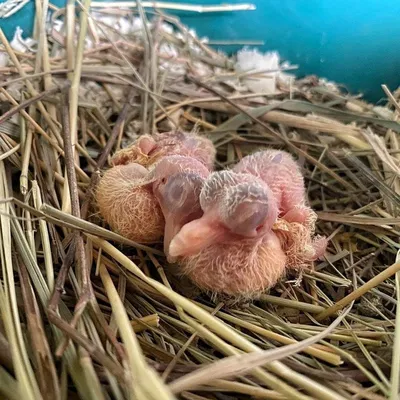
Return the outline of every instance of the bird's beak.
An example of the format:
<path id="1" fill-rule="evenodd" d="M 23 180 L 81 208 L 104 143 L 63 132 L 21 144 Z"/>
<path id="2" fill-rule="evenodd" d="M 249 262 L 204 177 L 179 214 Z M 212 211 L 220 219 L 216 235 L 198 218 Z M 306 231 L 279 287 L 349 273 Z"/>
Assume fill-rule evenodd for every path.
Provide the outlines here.
<path id="1" fill-rule="evenodd" d="M 182 226 L 173 216 L 169 215 L 170 216 L 166 216 L 165 220 L 164 243 L 164 252 L 167 258 L 168 262 L 172 263 L 176 261 L 176 257 L 171 256 L 169 251 L 170 245 L 171 242 L 178 233 L 180 230 Z"/>
<path id="2" fill-rule="evenodd" d="M 220 242 L 224 234 L 223 228 L 214 225 L 204 217 L 193 221 L 183 226 L 181 230 L 177 233 L 170 243 L 168 251 L 169 256 L 172 257 L 188 256 L 196 254 L 205 249 L 212 244 Z"/>

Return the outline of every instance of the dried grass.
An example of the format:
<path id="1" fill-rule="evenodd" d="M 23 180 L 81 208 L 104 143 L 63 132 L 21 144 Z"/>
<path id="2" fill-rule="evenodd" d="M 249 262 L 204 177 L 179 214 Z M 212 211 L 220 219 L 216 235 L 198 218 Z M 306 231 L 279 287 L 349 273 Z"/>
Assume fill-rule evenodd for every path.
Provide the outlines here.
<path id="1" fill-rule="evenodd" d="M 69 2 L 65 10 L 55 10 L 53 20 L 65 16 L 65 30 L 43 29 L 48 2 L 37 2 L 36 53 L 15 52 L 0 29 L 1 51 L 9 54 L 10 63 L 2 67 L 0 133 L 0 277 L 0 396 L 9 399 L 54 399 L 71 398 L 94 399 L 175 399 L 233 399 L 253 397 L 263 399 L 396 399 L 399 391 L 400 318 L 397 309 L 400 263 L 395 257 L 400 248 L 399 111 L 399 94 L 383 86 L 389 102 L 383 107 L 376 107 L 341 91 L 313 76 L 293 81 L 287 86 L 281 84 L 276 94 L 250 93 L 239 81 L 244 75 L 233 72 L 233 60 L 202 43 L 174 18 L 157 12 L 153 26 L 142 25 L 134 35 L 125 35 L 120 27 L 110 26 L 89 13 L 90 0 L 79 5 L 79 18 L 75 19 L 74 2 Z M 330 237 L 326 258 L 299 276 L 288 276 L 254 304 L 244 307 L 214 304 L 212 299 L 175 279 L 163 255 L 161 244 L 143 246 L 108 230 L 99 217 L 93 199 L 100 172 L 107 167 L 111 155 L 142 134 L 168 130 L 178 127 L 210 137 L 216 146 L 219 168 L 227 167 L 256 149 L 271 147 L 289 150 L 300 160 L 306 179 L 309 199 L 318 214 L 317 232 Z M 95 8 L 104 15 L 146 16 L 139 2 L 136 11 Z M 172 24 L 180 35 L 163 29 L 164 22 Z"/>

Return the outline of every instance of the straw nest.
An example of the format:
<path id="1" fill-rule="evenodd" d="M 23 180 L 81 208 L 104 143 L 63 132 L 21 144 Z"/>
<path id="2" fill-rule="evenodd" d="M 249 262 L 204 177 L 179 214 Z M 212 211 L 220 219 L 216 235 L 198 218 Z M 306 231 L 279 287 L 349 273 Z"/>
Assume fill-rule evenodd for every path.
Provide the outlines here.
<path id="1" fill-rule="evenodd" d="M 1 248 L 0 315 L 0 397 L 10 399 L 174 399 L 232 399 L 252 397 L 266 399 L 395 399 L 399 390 L 400 317 L 396 317 L 400 265 L 394 261 L 399 247 L 400 161 L 397 96 L 384 87 L 389 103 L 377 108 L 314 76 L 296 80 L 272 73 L 238 72 L 233 59 L 214 51 L 173 18 L 157 13 L 150 25 L 140 7 L 135 12 L 105 9 L 90 20 L 86 0 L 76 18 L 72 4 L 65 10 L 56 10 L 44 30 L 47 2 L 37 2 L 35 43 L 9 43 L 1 31 L 0 136 L 0 244 Z M 184 283 L 173 281 L 160 244 L 145 247 L 108 230 L 92 203 L 99 176 L 108 166 L 112 155 L 140 135 L 177 128 L 209 136 L 217 148 L 218 168 L 228 167 L 245 155 L 263 147 L 285 149 L 297 157 L 304 171 L 310 202 L 318 214 L 317 233 L 330 237 L 326 258 L 298 276 L 287 277 L 258 301 L 243 308 L 214 303 L 207 295 L 186 297 Z M 267 94 L 254 92 L 254 80 L 274 79 L 275 90 Z"/>

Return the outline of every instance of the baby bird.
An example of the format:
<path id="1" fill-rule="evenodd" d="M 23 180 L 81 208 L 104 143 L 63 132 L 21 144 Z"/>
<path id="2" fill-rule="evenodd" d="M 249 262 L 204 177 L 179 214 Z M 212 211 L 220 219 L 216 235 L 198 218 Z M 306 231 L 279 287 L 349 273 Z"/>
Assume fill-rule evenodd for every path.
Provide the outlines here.
<path id="1" fill-rule="evenodd" d="M 251 174 L 263 180 L 269 187 L 274 194 L 279 208 L 279 218 L 274 228 L 281 241 L 282 245 L 288 256 L 288 268 L 296 268 L 301 267 L 319 258 L 324 254 L 327 244 L 326 238 L 322 237 L 313 238 L 317 216 L 312 209 L 307 206 L 304 179 L 298 164 L 288 152 L 274 150 L 266 150 L 244 157 L 232 170 Z"/>
<path id="2" fill-rule="evenodd" d="M 174 225 L 169 222 L 176 220 L 169 217 L 165 226 L 163 213 L 153 191 L 153 185 L 156 190 L 163 190 L 163 180 L 167 180 L 169 173 L 183 172 L 187 168 L 203 175 L 209 172 L 213 167 L 215 156 L 215 149 L 211 141 L 196 135 L 176 131 L 152 135 L 142 135 L 133 145 L 116 153 L 112 161 L 113 167 L 105 173 L 98 186 L 96 194 L 96 198 L 100 213 L 113 230 L 132 240 L 143 243 L 157 242 L 163 235 L 165 231 L 167 245 L 177 231 Z M 174 188 L 167 187 L 172 202 L 172 194 L 178 200 L 180 187 L 176 176 Z M 164 214 L 169 215 L 175 211 L 170 203 L 168 209 L 164 208 Z M 164 160 L 164 159 L 174 155 L 181 156 L 181 159 Z M 175 160 L 175 171 L 172 167 L 173 162 Z"/>
<path id="3" fill-rule="evenodd" d="M 95 196 L 100 213 L 113 230 L 127 238 L 140 243 L 149 243 L 158 241 L 162 238 L 164 230 L 164 219 L 162 211 L 156 199 L 153 194 L 151 185 L 148 184 L 148 170 L 139 164 L 133 163 L 125 165 L 118 165 L 106 171 L 98 185 Z"/>
<path id="4" fill-rule="evenodd" d="M 263 181 L 248 174 L 238 174 L 231 171 L 224 171 L 211 174 L 204 183 L 200 195 L 199 201 L 201 209 L 204 213 L 202 217 L 185 224 L 169 245 L 169 256 L 179 258 L 183 274 L 188 276 L 201 289 L 220 295 L 227 295 L 236 298 L 253 299 L 276 283 L 285 272 L 286 256 L 282 249 L 278 238 L 271 229 L 278 215 L 277 203 L 272 192 Z"/>
<path id="5" fill-rule="evenodd" d="M 183 226 L 193 220 L 201 217 L 203 213 L 200 206 L 199 198 L 202 186 L 205 180 L 210 173 L 206 167 L 200 162 L 192 157 L 178 156 L 166 156 L 157 164 L 152 172 L 149 180 L 152 184 L 153 193 L 159 203 L 165 219 L 164 242 L 164 251 L 170 263 L 176 260 L 169 255 L 169 246 L 171 241 Z"/>
<path id="6" fill-rule="evenodd" d="M 213 170 L 216 152 L 212 142 L 208 139 L 197 135 L 179 131 L 171 131 L 173 132 L 158 133 L 151 136 L 147 135 L 140 136 L 132 145 L 116 153 L 112 161 L 113 165 L 127 164 L 133 162 L 149 167 L 153 165 L 162 158 L 169 155 L 179 155 L 191 157 L 204 164 L 209 170 Z"/>
<path id="7" fill-rule="evenodd" d="M 258 237 L 271 230 L 278 216 L 278 208 L 277 203 L 272 192 L 264 182 L 248 174 L 240 174 L 229 171 L 213 172 L 209 178 L 205 181 L 200 194 L 199 202 L 204 214 L 201 218 L 192 222 L 181 229 L 182 235 L 176 237 L 170 247 L 171 254 L 178 251 L 180 255 L 192 255 L 214 243 L 228 242 L 243 237 Z M 188 242 L 181 242 L 184 238 Z"/>

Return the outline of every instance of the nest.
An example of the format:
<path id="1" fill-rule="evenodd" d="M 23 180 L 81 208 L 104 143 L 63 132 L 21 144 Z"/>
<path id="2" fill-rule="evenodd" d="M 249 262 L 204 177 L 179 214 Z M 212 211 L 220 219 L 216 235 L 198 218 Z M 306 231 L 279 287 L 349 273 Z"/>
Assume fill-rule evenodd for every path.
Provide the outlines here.
<path id="1" fill-rule="evenodd" d="M 1 80 L 0 85 L 0 249 L 0 394 L 7 399 L 113 398 L 162 399 L 239 399 L 253 397 L 267 399 L 384 399 L 399 392 L 400 319 L 396 315 L 400 265 L 395 263 L 399 242 L 399 133 L 399 95 L 384 87 L 389 103 L 378 108 L 317 77 L 293 78 L 280 71 L 241 70 L 235 60 L 207 46 L 175 18 L 157 12 L 149 23 L 140 5 L 138 11 L 103 9 L 90 19 L 84 7 L 76 20 L 73 8 L 55 9 L 44 30 L 44 9 L 37 9 L 38 27 L 34 43 L 9 43 L 0 29 Z M 213 302 L 213 298 L 174 278 L 159 243 L 143 246 L 113 232 L 99 217 L 93 201 L 99 176 L 110 165 L 112 155 L 140 136 L 177 128 L 210 137 L 217 150 L 218 169 L 230 166 L 249 153 L 264 148 L 286 149 L 299 160 L 306 179 L 309 201 L 318 214 L 317 233 L 330 237 L 325 258 L 298 275 L 288 276 L 257 301 L 244 307 Z"/>

